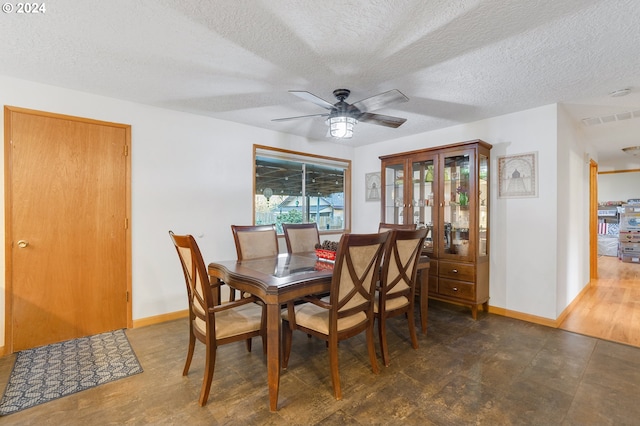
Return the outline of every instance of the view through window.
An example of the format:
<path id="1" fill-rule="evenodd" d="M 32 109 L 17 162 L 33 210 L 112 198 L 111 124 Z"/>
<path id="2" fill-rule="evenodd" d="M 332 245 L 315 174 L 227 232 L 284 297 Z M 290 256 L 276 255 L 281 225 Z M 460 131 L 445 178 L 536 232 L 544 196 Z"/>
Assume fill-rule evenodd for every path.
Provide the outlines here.
<path id="1" fill-rule="evenodd" d="M 342 232 L 347 226 L 346 220 L 349 216 L 348 194 L 346 190 L 350 185 L 350 160 L 332 158 L 254 145 L 254 174 L 255 178 L 254 211 L 255 225 L 275 223 L 279 233 L 282 233 L 282 223 L 317 223 L 319 230 L 334 230 Z"/>

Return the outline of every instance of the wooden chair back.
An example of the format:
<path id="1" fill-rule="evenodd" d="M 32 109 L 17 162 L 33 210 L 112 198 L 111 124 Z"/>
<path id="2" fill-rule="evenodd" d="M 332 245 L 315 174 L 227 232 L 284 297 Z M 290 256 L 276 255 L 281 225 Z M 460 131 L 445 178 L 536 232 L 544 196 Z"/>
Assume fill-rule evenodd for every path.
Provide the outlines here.
<path id="1" fill-rule="evenodd" d="M 387 223 L 381 222 L 379 225 L 378 232 L 387 232 L 391 230 L 415 230 L 417 226 L 416 224 L 401 224 Z"/>
<path id="2" fill-rule="evenodd" d="M 234 237 L 238 260 L 244 260 L 262 257 L 275 256 L 279 253 L 277 235 L 275 224 L 270 225 L 261 225 L 249 226 L 231 225 L 232 232 Z"/>
<path id="3" fill-rule="evenodd" d="M 214 320 L 206 314 L 216 303 L 213 296 L 216 291 L 212 286 L 199 248 L 194 238 L 190 235 L 175 235 L 173 232 L 169 231 L 172 240 L 174 244 L 180 260 L 186 284 L 188 300 L 189 314 L 192 321 L 198 320 L 208 325 L 209 320 Z M 199 333 L 201 338 L 205 338 L 207 333 Z M 198 330 L 194 331 L 198 334 Z"/>
<path id="4" fill-rule="evenodd" d="M 417 267 L 421 252 L 422 245 L 427 232 L 426 228 L 417 230 L 395 230 L 391 231 L 385 252 L 381 275 L 381 289 L 380 294 L 387 298 L 396 297 L 400 294 L 405 293 L 413 287 L 415 290 L 415 281 L 417 274 Z"/>
<path id="5" fill-rule="evenodd" d="M 354 323 L 353 330 L 356 334 L 364 329 L 368 320 L 373 318 L 373 301 L 378 274 L 388 235 L 382 234 L 342 234 L 338 247 L 331 285 L 330 302 L 332 307 L 330 315 L 330 328 L 337 328 L 337 323 L 340 319 L 348 317 L 358 317 L 362 319 Z"/>
<path id="6" fill-rule="evenodd" d="M 320 240 L 318 228 L 316 223 L 305 223 L 291 224 L 283 223 L 283 229 L 288 253 L 312 252 L 315 250 L 316 244 L 320 244 Z"/>

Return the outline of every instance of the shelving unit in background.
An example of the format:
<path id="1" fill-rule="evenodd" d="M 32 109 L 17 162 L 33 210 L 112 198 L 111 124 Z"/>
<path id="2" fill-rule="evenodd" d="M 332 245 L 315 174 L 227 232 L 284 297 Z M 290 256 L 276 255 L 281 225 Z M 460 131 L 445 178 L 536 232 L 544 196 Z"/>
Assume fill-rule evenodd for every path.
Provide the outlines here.
<path id="1" fill-rule="evenodd" d="M 619 256 L 619 228 L 620 210 L 624 202 L 620 201 L 599 202 L 598 211 L 598 255 L 617 257 Z"/>
<path id="2" fill-rule="evenodd" d="M 619 249 L 619 257 L 623 262 L 630 263 L 640 263 L 640 199 L 630 199 L 627 203 L 621 207 L 620 216 Z"/>

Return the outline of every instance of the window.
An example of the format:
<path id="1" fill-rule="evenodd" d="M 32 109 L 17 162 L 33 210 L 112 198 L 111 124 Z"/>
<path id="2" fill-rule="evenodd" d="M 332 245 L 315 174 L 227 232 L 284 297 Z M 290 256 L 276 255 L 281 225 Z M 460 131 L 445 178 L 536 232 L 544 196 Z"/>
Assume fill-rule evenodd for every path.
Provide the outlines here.
<path id="1" fill-rule="evenodd" d="M 279 233 L 282 233 L 282 223 L 317 223 L 320 231 L 325 230 L 342 232 L 349 228 L 350 208 L 350 198 L 348 188 L 350 188 L 350 160 L 337 159 L 256 145 L 254 145 L 254 221 L 255 225 L 275 223 Z"/>

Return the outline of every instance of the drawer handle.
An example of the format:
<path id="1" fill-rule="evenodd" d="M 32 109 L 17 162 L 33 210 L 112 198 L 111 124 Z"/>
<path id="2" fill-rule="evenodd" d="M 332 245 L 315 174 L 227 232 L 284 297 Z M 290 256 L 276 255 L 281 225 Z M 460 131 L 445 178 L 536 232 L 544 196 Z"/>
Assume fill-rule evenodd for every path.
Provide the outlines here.
<path id="1" fill-rule="evenodd" d="M 453 287 L 452 290 L 454 291 L 458 291 L 458 288 L 457 287 Z"/>
<path id="2" fill-rule="evenodd" d="M 457 269 L 453 269 L 452 272 L 454 273 L 458 273 L 458 270 Z"/>

